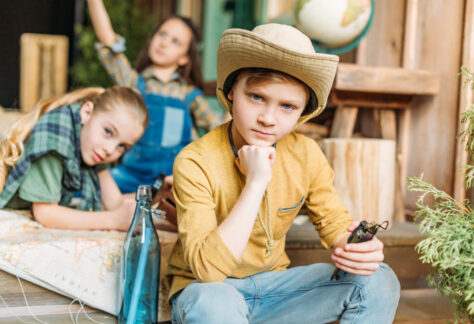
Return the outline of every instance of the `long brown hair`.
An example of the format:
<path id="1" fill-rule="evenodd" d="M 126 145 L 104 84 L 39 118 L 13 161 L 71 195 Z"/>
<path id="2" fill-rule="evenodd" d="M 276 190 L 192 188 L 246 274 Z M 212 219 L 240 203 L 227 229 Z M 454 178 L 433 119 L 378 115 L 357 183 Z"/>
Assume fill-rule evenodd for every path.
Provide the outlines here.
<path id="1" fill-rule="evenodd" d="M 155 28 L 148 37 L 145 47 L 140 52 L 135 61 L 134 68 L 140 73 L 147 67 L 152 64 L 152 62 L 149 56 L 149 48 L 154 35 L 166 21 L 173 19 L 178 19 L 184 23 L 191 31 L 192 36 L 191 39 L 187 54 L 189 58 L 189 62 L 186 64 L 178 68 L 178 73 L 189 83 L 203 90 L 203 80 L 201 68 L 201 60 L 198 46 L 201 39 L 200 33 L 190 18 L 177 15 L 173 15 L 168 17 L 160 23 Z"/>
<path id="2" fill-rule="evenodd" d="M 76 90 L 61 96 L 54 97 L 38 102 L 34 110 L 22 117 L 5 130 L 4 136 L 0 137 L 0 194 L 2 191 L 5 183 L 9 168 L 13 167 L 21 157 L 24 151 L 24 143 L 28 138 L 34 126 L 42 115 L 49 111 L 68 104 L 89 101 L 91 101 L 94 105 L 93 113 L 107 110 L 108 111 L 115 109 L 124 109 L 134 114 L 142 124 L 144 130 L 148 122 L 148 114 L 147 109 L 140 95 L 133 89 L 117 86 L 106 89 L 93 87 Z"/>

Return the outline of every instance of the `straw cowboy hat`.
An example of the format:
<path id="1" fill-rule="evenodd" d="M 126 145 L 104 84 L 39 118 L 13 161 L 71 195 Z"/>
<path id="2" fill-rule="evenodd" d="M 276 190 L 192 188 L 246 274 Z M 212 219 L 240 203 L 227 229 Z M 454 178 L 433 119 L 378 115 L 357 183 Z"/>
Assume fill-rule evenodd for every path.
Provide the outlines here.
<path id="1" fill-rule="evenodd" d="M 217 57 L 217 96 L 220 102 L 230 113 L 232 104 L 226 96 L 231 87 L 236 75 L 235 71 L 245 68 L 264 68 L 284 72 L 298 79 L 307 85 L 312 92 L 310 102 L 310 112 L 300 117 L 298 125 L 317 115 L 324 109 L 336 72 L 339 56 L 316 53 L 309 38 L 299 30 L 289 25 L 271 23 L 257 26 L 251 31 L 240 29 L 229 29 L 224 32 L 220 40 Z"/>

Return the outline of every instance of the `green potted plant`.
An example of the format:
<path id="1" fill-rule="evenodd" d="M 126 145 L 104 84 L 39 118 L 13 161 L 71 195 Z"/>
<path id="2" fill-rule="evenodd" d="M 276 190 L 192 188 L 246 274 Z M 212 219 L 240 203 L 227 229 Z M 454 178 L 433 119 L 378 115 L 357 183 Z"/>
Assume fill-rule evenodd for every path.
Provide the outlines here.
<path id="1" fill-rule="evenodd" d="M 428 277 L 429 284 L 436 289 L 439 294 L 448 296 L 450 300 L 456 307 L 456 322 L 465 321 L 474 322 L 474 220 L 473 209 L 468 198 L 463 202 L 459 202 L 445 192 L 422 180 L 422 176 L 408 178 L 408 190 L 422 192 L 416 204 L 418 209 L 415 213 L 415 219 L 421 232 L 426 235 L 425 239 L 418 243 L 415 248 L 417 252 L 421 254 L 420 260 L 424 263 L 430 263 L 433 267 L 433 271 Z M 466 143 L 466 148 L 470 156 L 469 161 L 465 168 L 465 181 L 466 189 L 472 188 L 474 177 L 474 105 L 462 115 L 462 122 L 467 124 L 466 130 L 459 135 Z M 468 86 L 474 88 L 474 73 L 469 69 L 463 66 L 460 73 L 465 79 L 464 87 Z M 431 199 L 425 199 L 428 195 Z"/>

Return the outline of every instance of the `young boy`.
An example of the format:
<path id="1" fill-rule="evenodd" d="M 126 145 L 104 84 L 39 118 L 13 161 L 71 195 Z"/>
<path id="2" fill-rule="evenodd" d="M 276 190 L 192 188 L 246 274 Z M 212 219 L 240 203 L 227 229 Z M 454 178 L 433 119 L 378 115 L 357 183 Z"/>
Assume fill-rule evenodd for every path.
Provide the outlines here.
<path id="1" fill-rule="evenodd" d="M 275 24 L 257 26 L 253 31 L 230 29 L 223 34 L 219 46 L 217 88 L 219 100 L 231 114 L 233 119 L 185 148 L 176 159 L 174 167 L 174 195 L 177 203 L 179 239 L 169 260 L 168 274 L 171 279 L 170 299 L 173 323 L 326 323 L 339 319 L 341 323 L 392 323 L 399 298 L 399 283 L 394 273 L 383 261 L 383 244 L 376 238 L 364 243 L 346 244 L 349 235 L 357 226 L 338 198 L 332 183 L 333 173 L 321 151 L 313 140 L 292 132 L 298 125 L 315 116 L 324 108 L 336 71 L 338 56 L 315 53 L 309 38 L 293 27 Z M 313 223 L 325 247 L 334 249 L 332 259 L 336 266 L 345 271 L 337 280 L 330 280 L 334 267 L 325 263 L 287 269 L 290 261 L 285 253 L 285 237 L 303 202 L 308 209 Z"/>

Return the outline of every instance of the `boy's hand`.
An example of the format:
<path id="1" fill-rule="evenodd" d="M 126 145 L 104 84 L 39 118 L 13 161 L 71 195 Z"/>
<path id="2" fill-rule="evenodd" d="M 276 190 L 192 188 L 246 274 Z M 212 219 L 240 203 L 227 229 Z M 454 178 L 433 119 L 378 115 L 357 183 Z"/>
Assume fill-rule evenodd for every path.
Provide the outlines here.
<path id="1" fill-rule="evenodd" d="M 136 203 L 135 199 L 125 198 L 120 206 L 114 211 L 113 228 L 123 231 L 127 231 L 133 219 L 136 206 Z"/>
<path id="2" fill-rule="evenodd" d="M 358 275 L 371 275 L 376 270 L 377 270 L 380 264 L 384 259 L 383 244 L 375 235 L 371 240 L 360 243 L 355 243 L 345 244 L 342 248 L 337 246 L 331 256 L 331 257 L 336 267 L 347 272 Z M 348 229 L 349 233 L 356 229 L 360 222 L 354 222 Z M 346 243 L 348 236 L 344 235 L 341 239 L 345 239 Z"/>
<path id="3" fill-rule="evenodd" d="M 238 152 L 240 166 L 247 178 L 246 182 L 258 182 L 267 187 L 271 180 L 272 176 L 272 167 L 276 157 L 275 147 L 269 147 L 255 146 L 243 145 Z"/>

